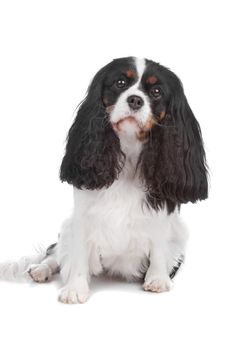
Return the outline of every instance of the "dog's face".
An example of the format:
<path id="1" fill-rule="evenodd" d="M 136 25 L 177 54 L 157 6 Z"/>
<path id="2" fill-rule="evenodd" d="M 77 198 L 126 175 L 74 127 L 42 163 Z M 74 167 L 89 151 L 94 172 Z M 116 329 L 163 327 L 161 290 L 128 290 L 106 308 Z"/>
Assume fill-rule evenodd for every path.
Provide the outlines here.
<path id="1" fill-rule="evenodd" d="M 174 73 L 165 67 L 150 60 L 129 57 L 114 60 L 100 70 L 94 77 L 91 83 L 86 97 L 79 109 L 74 122 L 69 131 L 65 154 L 61 167 L 61 180 L 66 181 L 78 188 L 93 190 L 111 186 L 118 178 L 124 166 L 128 149 L 122 149 L 122 136 L 127 137 L 131 148 L 137 143 L 139 151 L 136 169 L 147 194 L 147 201 L 152 208 L 157 209 L 166 204 L 169 212 L 173 211 L 177 205 L 191 201 L 192 202 L 207 198 L 208 188 L 205 154 L 200 127 L 188 103 L 180 80 Z"/>
<path id="2" fill-rule="evenodd" d="M 172 92 L 172 86 L 169 81 L 169 75 L 155 62 L 143 59 L 124 58 L 124 59 L 115 60 L 110 67 L 107 75 L 103 82 L 103 103 L 110 118 L 110 121 L 115 131 L 119 136 L 123 133 L 131 134 L 135 134 L 139 140 L 145 140 L 149 132 L 155 124 L 161 123 L 165 116 L 168 102 Z"/>

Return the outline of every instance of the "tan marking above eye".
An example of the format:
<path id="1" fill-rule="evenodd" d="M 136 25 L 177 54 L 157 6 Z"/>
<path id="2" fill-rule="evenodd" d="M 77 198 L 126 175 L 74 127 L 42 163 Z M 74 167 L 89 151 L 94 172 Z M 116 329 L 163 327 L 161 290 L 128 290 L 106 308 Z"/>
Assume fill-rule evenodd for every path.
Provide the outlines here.
<path id="1" fill-rule="evenodd" d="M 156 76 L 149 76 L 146 80 L 147 83 L 150 84 L 155 84 L 158 80 Z"/>
<path id="2" fill-rule="evenodd" d="M 127 70 L 129 71 L 126 71 L 126 75 L 128 78 L 132 78 L 136 76 L 136 72 L 131 70 Z"/>

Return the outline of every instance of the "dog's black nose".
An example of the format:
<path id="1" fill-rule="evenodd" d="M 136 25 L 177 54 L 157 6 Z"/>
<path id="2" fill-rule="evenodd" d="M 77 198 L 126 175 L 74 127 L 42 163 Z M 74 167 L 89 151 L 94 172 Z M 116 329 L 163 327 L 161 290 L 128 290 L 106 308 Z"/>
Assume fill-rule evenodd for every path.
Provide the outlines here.
<path id="1" fill-rule="evenodd" d="M 128 97 L 127 100 L 129 107 L 133 110 L 138 110 L 143 106 L 144 102 L 142 98 L 136 95 L 132 95 Z"/>

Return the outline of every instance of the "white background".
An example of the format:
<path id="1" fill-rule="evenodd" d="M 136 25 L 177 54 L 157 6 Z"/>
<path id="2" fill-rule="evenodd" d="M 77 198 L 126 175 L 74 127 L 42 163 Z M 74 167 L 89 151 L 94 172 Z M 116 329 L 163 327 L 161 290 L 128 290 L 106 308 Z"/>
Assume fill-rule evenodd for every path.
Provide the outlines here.
<path id="1" fill-rule="evenodd" d="M 0 345 L 3 350 L 14 349 L 118 349 L 232 349 L 232 257 L 233 253 L 232 236 L 232 152 L 233 148 L 232 81 L 232 12 L 228 1 L 116 1 L 42 1 L 7 1 L 1 1 L 0 18 L 1 51 L 0 56 L 0 198 L 1 215 L 0 244 L 0 261 L 31 253 L 38 244 L 47 245 L 55 241 L 62 221 L 70 212 L 72 205 L 72 187 L 60 183 L 58 175 L 67 132 L 74 117 L 75 108 L 82 98 L 91 79 L 97 70 L 114 58 L 131 55 L 149 58 L 169 67 L 181 78 L 190 104 L 202 127 L 211 177 L 210 199 L 202 203 L 183 206 L 182 215 L 191 230 L 186 263 L 176 280 L 174 288 L 171 292 L 159 295 L 143 292 L 140 285 L 114 281 L 93 281 L 91 299 L 84 305 L 67 306 L 57 302 L 58 281 L 45 285 L 23 284 L 0 282 Z"/>

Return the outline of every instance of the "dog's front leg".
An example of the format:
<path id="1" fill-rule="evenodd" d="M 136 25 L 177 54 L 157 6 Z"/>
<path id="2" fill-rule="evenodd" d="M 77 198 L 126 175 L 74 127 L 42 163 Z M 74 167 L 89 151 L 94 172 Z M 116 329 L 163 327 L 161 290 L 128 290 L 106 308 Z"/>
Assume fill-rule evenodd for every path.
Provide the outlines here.
<path id="1" fill-rule="evenodd" d="M 152 239 L 151 243 L 150 254 L 149 261 L 150 259 L 150 264 L 145 277 L 145 281 L 143 287 L 146 291 L 159 292 L 169 291 L 172 285 L 171 279 L 169 277 L 167 260 L 169 252 L 168 251 L 168 247 L 165 240 L 160 241 L 160 239 Z"/>
<path id="2" fill-rule="evenodd" d="M 87 243 L 85 223 L 81 220 L 73 218 L 67 222 L 60 236 L 58 247 L 58 258 L 61 276 L 64 286 L 60 291 L 59 296 L 59 301 L 70 304 L 79 303 L 77 302 L 83 303 L 88 299 L 89 293 L 89 287 L 88 283 L 89 277 L 89 251 Z"/>

